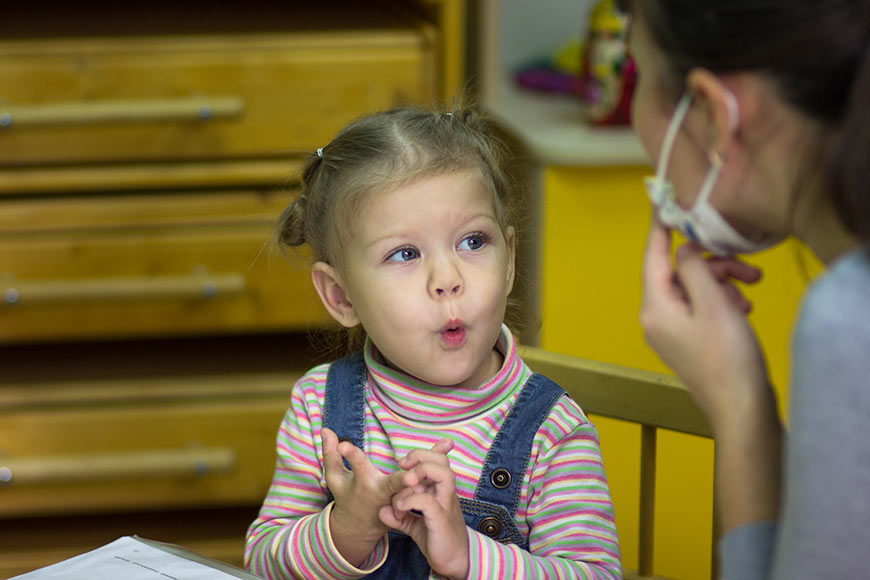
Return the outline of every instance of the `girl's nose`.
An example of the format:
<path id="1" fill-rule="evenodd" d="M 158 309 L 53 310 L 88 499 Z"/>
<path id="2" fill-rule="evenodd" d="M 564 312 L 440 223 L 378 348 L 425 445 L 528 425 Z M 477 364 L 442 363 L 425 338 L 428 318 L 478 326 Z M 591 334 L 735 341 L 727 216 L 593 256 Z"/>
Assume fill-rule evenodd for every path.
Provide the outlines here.
<path id="1" fill-rule="evenodd" d="M 449 289 L 445 288 L 436 288 L 436 295 L 441 296 L 448 294 L 458 294 L 462 286 L 458 284 Z"/>
<path id="2" fill-rule="evenodd" d="M 430 294 L 435 298 L 443 298 L 457 295 L 462 292 L 463 285 L 460 273 L 456 267 L 448 260 L 443 260 L 433 268 L 430 280 Z"/>

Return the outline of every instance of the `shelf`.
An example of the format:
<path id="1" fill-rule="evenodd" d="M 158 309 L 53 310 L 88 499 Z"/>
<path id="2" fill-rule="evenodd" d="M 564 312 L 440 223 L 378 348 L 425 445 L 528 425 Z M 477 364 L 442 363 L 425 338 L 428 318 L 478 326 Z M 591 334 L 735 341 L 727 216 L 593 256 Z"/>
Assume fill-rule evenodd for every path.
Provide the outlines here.
<path id="1" fill-rule="evenodd" d="M 529 148 L 534 160 L 541 165 L 576 166 L 651 166 L 647 154 L 630 127 L 592 127 L 583 118 L 583 105 L 578 96 L 538 93 L 518 87 L 513 81 L 512 72 L 524 63 L 533 62 L 557 49 L 567 41 L 585 36 L 588 14 L 595 0 L 551 0 L 545 10 L 524 0 L 482 0 L 479 6 L 479 28 L 476 43 L 482 104 L 491 112 L 504 121 Z"/>
<path id="2" fill-rule="evenodd" d="M 593 127 L 587 124 L 583 117 L 582 104 L 577 97 L 536 93 L 516 87 L 506 78 L 501 84 L 497 97 L 486 103 L 491 112 L 504 121 L 530 149 L 535 161 L 544 165 L 575 166 L 626 166 L 651 165 L 646 152 L 630 127 Z"/>

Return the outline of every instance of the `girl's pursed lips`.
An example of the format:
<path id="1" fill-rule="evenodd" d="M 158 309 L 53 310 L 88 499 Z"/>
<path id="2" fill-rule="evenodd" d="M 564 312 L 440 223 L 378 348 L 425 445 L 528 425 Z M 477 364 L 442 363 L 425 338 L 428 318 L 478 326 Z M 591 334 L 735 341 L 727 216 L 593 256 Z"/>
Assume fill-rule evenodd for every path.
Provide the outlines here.
<path id="1" fill-rule="evenodd" d="M 455 318 L 451 319 L 442 327 L 441 332 L 445 332 L 452 331 L 461 330 L 465 328 L 464 322 L 461 319 Z"/>

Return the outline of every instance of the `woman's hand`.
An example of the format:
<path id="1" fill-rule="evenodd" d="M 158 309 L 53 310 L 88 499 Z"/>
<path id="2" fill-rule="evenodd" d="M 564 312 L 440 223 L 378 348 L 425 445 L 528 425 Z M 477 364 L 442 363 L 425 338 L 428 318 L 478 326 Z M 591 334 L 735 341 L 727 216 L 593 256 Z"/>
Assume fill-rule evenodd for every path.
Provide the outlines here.
<path id="1" fill-rule="evenodd" d="M 766 368 L 756 336 L 745 316 L 752 307 L 733 282 L 756 283 L 762 275 L 758 269 L 734 258 L 705 257 L 698 248 L 690 245 L 681 246 L 676 253 L 676 270 L 672 267 L 670 257 L 670 232 L 653 218 L 644 255 L 643 282 L 643 299 L 640 318 L 647 342 L 690 389 L 715 430 L 718 423 L 754 404 L 758 396 L 769 392 Z"/>
<path id="2" fill-rule="evenodd" d="M 451 469 L 446 453 L 454 446 L 451 440 L 445 439 L 440 441 L 430 450 L 415 450 L 400 462 L 400 467 L 407 470 L 403 475 L 403 481 L 406 487 L 394 496 L 392 505 L 381 509 L 380 516 L 383 523 L 410 536 L 418 546 L 434 572 L 453 579 L 463 579 L 468 575 L 469 561 L 467 531 L 455 487 L 455 475 Z"/>
<path id="3" fill-rule="evenodd" d="M 705 258 L 697 248 L 682 245 L 676 252 L 676 270 L 672 268 L 670 260 L 670 232 L 654 219 L 651 226 L 644 258 L 641 322 L 648 342 L 661 358 L 683 381 L 709 419 L 716 439 L 716 485 L 723 533 L 741 525 L 777 519 L 781 485 L 782 434 L 773 393 L 769 385 L 765 364 L 756 336 L 745 317 L 750 305 L 734 285 L 733 280 L 749 283 L 757 282 L 761 275 L 757 269 L 735 259 Z"/>

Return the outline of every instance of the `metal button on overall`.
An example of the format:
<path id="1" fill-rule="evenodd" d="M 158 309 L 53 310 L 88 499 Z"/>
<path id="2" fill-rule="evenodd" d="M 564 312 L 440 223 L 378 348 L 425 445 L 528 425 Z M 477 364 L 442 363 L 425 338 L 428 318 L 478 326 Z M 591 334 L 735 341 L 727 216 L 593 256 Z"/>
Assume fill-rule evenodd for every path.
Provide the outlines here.
<path id="1" fill-rule="evenodd" d="M 478 531 L 491 538 L 497 538 L 501 535 L 503 528 L 502 524 L 496 517 L 486 517 L 478 524 Z"/>
<path id="2" fill-rule="evenodd" d="M 511 474 L 506 468 L 498 468 L 493 471 L 490 476 L 490 480 L 493 486 L 498 489 L 505 489 L 511 484 Z"/>

